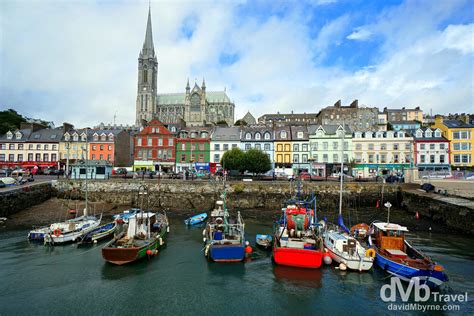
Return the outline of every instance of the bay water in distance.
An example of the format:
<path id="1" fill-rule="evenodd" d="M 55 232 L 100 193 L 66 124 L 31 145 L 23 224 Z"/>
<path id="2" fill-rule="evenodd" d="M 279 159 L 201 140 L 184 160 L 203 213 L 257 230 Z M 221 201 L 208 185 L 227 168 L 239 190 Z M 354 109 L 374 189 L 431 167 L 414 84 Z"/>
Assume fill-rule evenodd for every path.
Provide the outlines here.
<path id="1" fill-rule="evenodd" d="M 202 228 L 186 228 L 180 218 L 171 218 L 171 228 L 167 247 L 154 258 L 123 266 L 116 266 L 106 263 L 101 256 L 103 242 L 91 247 L 79 247 L 75 244 L 53 247 L 27 242 L 27 229 L 0 229 L 0 315 L 203 315 L 342 315 L 392 314 L 387 303 L 380 299 L 380 288 L 389 282 L 389 276 L 377 268 L 367 273 L 340 271 L 333 266 L 325 266 L 317 270 L 298 269 L 273 265 L 270 252 L 254 248 L 251 260 L 244 263 L 210 263 L 203 257 Z M 411 233 L 408 237 L 412 243 L 445 267 L 450 280 L 443 292 L 450 294 L 468 293 L 468 302 L 460 303 L 460 311 L 449 311 L 429 312 L 429 314 L 474 314 L 474 260 L 473 238 L 446 234 L 422 233 Z M 246 224 L 246 238 L 254 245 L 255 233 L 271 233 L 271 223 L 262 223 L 248 220 Z M 418 311 L 410 311 L 409 314 L 423 314 Z"/>

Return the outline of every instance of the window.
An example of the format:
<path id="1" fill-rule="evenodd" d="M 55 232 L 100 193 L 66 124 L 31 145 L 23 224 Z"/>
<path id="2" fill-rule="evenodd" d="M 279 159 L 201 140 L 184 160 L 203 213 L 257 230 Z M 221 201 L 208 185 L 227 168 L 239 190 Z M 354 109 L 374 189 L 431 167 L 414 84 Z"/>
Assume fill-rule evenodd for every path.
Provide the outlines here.
<path id="1" fill-rule="evenodd" d="M 470 163 L 471 161 L 471 155 L 469 154 L 463 154 L 462 156 L 461 154 L 461 159 L 462 163 Z"/>
<path id="2" fill-rule="evenodd" d="M 345 141 L 344 144 L 344 150 L 349 150 L 349 142 Z"/>
<path id="3" fill-rule="evenodd" d="M 425 144 L 420 144 L 420 150 L 425 150 Z"/>
<path id="4" fill-rule="evenodd" d="M 386 145 L 387 144 L 383 143 L 380 145 L 380 149 L 382 150 L 386 150 L 387 148 L 386 149 Z"/>
<path id="5" fill-rule="evenodd" d="M 15 144 L 9 144 L 9 148 L 10 150 L 14 150 L 15 148 Z"/>
<path id="6" fill-rule="evenodd" d="M 245 138 L 247 140 L 251 140 L 251 133 L 246 133 Z"/>
<path id="7" fill-rule="evenodd" d="M 40 160 L 41 162 L 41 154 L 37 153 L 36 155 L 35 153 L 35 161 L 39 162 Z"/>
<path id="8" fill-rule="evenodd" d="M 158 146 L 163 146 L 163 140 L 164 139 L 160 138 L 158 140 Z"/>
<path id="9" fill-rule="evenodd" d="M 370 150 L 374 150 L 374 145 L 375 144 L 371 143 L 369 144 L 368 145 L 368 149 Z"/>
<path id="10" fill-rule="evenodd" d="M 294 144 L 293 147 L 293 151 L 297 151 L 295 152 L 299 151 L 299 144 Z"/>
<path id="11" fill-rule="evenodd" d="M 261 144 L 255 144 L 255 149 L 261 150 Z"/>
<path id="12" fill-rule="evenodd" d="M 382 163 L 386 163 L 386 155 L 385 154 L 381 154 L 380 157 L 380 162 Z"/>
<path id="13" fill-rule="evenodd" d="M 256 132 L 258 133 L 255 133 L 255 138 L 256 140 L 260 140 L 261 138 L 261 137 L 260 133 Z"/>
<path id="14" fill-rule="evenodd" d="M 197 144 L 191 143 L 191 150 L 196 150 L 196 145 Z"/>
<path id="15" fill-rule="evenodd" d="M 30 153 L 28 155 L 28 161 L 33 161 L 33 155 L 34 154 Z"/>
<path id="16" fill-rule="evenodd" d="M 92 145 L 92 150 L 96 150 L 96 145 Z"/>
<path id="17" fill-rule="evenodd" d="M 100 150 L 102 151 L 104 149 L 104 145 L 100 145 Z"/>
<path id="18" fill-rule="evenodd" d="M 237 144 L 232 144 L 232 148 L 237 148 Z"/>
<path id="19" fill-rule="evenodd" d="M 291 161 L 290 154 L 285 154 L 284 157 L 284 162 L 286 163 L 290 163 Z"/>
<path id="20" fill-rule="evenodd" d="M 435 155 L 430 155 L 430 163 L 433 164 L 435 163 Z"/>
<path id="21" fill-rule="evenodd" d="M 108 149 L 109 151 L 112 150 L 112 145 L 108 145 Z"/>
<path id="22" fill-rule="evenodd" d="M 399 154 L 395 154 L 393 155 L 394 159 L 394 162 L 397 163 L 399 162 Z"/>
<path id="23" fill-rule="evenodd" d="M 14 161 L 14 154 L 9 154 L 9 161 Z"/>
<path id="24" fill-rule="evenodd" d="M 302 151 L 304 152 L 308 151 L 308 144 L 302 144 Z"/>
<path id="25" fill-rule="evenodd" d="M 49 160 L 49 154 L 45 153 L 44 155 L 43 153 L 43 161 L 48 162 Z"/>
<path id="26" fill-rule="evenodd" d="M 264 139 L 267 140 L 271 139 L 270 138 L 270 133 L 268 132 L 267 131 L 264 135 Z"/>
<path id="27" fill-rule="evenodd" d="M 281 154 L 277 154 L 277 162 L 284 162 L 282 161 L 283 159 L 283 155 Z"/>
<path id="28" fill-rule="evenodd" d="M 315 162 L 318 162 L 318 155 L 317 154 L 313 154 L 313 158 Z"/>
<path id="29" fill-rule="evenodd" d="M 323 154 L 323 162 L 328 162 L 328 155 L 327 154 Z"/>
<path id="30" fill-rule="evenodd" d="M 96 141 L 98 141 L 99 137 L 97 134 L 94 134 L 93 136 L 93 140 Z"/>
<path id="31" fill-rule="evenodd" d="M 394 143 L 393 146 L 393 150 L 398 150 L 399 148 L 398 144 L 396 143 Z"/>
<path id="32" fill-rule="evenodd" d="M 251 148 L 251 144 L 245 144 L 245 150 L 250 150 Z"/>
<path id="33" fill-rule="evenodd" d="M 198 161 L 200 162 L 204 162 L 204 155 L 202 154 L 201 153 L 198 157 Z"/>
<path id="34" fill-rule="evenodd" d="M 223 147 L 224 152 L 225 151 L 229 150 L 229 144 L 224 144 Z"/>
<path id="35" fill-rule="evenodd" d="M 344 154 L 343 157 L 345 163 L 349 162 L 348 161 L 348 154 Z"/>
<path id="36" fill-rule="evenodd" d="M 299 161 L 299 155 L 298 154 L 294 154 L 293 157 L 293 163 L 298 163 Z"/>
<path id="37" fill-rule="evenodd" d="M 18 144 L 18 150 L 23 150 L 24 145 L 22 144 Z"/>
<path id="38" fill-rule="evenodd" d="M 285 139 L 287 138 L 287 135 L 286 130 L 285 132 L 284 130 L 280 132 L 280 138 Z"/>
<path id="39" fill-rule="evenodd" d="M 302 133 L 304 132 L 301 131 L 297 132 L 297 137 L 298 139 L 302 139 L 304 134 Z"/>
<path id="40" fill-rule="evenodd" d="M 333 150 L 337 150 L 338 148 L 338 142 L 333 142 Z"/>
<path id="41" fill-rule="evenodd" d="M 100 154 L 99 157 L 100 160 L 103 160 L 103 154 Z M 149 154 L 149 153 L 148 152 L 148 154 Z"/>
<path id="42" fill-rule="evenodd" d="M 214 154 L 214 162 L 216 162 L 216 163 L 220 161 L 220 155 L 218 154 Z"/>
<path id="43" fill-rule="evenodd" d="M 181 162 L 185 162 L 186 160 L 186 155 L 185 154 L 181 154 L 181 159 L 180 160 Z"/>
<path id="44" fill-rule="evenodd" d="M 91 159 L 94 160 L 96 159 L 96 155 L 94 154 L 93 153 Z"/>
<path id="45" fill-rule="evenodd" d="M 5 154 L 0 154 L 0 161 L 4 162 L 5 160 Z"/>
<path id="46" fill-rule="evenodd" d="M 199 143 L 199 150 L 201 151 L 205 150 L 205 146 L 202 142 L 200 145 Z"/>
<path id="47" fill-rule="evenodd" d="M 17 159 L 18 162 L 22 162 L 23 160 L 23 154 L 18 154 Z"/>
<path id="48" fill-rule="evenodd" d="M 323 150 L 328 150 L 328 142 L 323 142 Z"/>
<path id="49" fill-rule="evenodd" d="M 29 144 L 28 147 L 29 150 L 33 150 L 34 146 L 33 144 Z M 0 149 L 7 149 L 5 148 L 1 148 L 1 147 L 0 145 Z M 53 149 L 55 149 L 54 146 L 56 145 L 53 145 Z"/>
<path id="50" fill-rule="evenodd" d="M 357 145 L 356 143 L 356 150 L 362 150 L 362 144 L 358 143 Z"/>
<path id="51" fill-rule="evenodd" d="M 445 144 L 444 143 L 440 143 L 439 146 L 440 150 L 444 150 L 445 148 Z"/>
<path id="52" fill-rule="evenodd" d="M 374 155 L 373 154 L 369 154 L 368 157 L 368 161 L 369 163 L 373 163 L 374 161 Z"/>
<path id="53" fill-rule="evenodd" d="M 285 151 L 289 152 L 290 150 L 290 144 L 285 144 L 284 147 L 285 147 Z"/>
<path id="54" fill-rule="evenodd" d="M 440 155 L 439 158 L 439 163 L 441 164 L 445 163 L 445 155 Z"/>
<path id="55" fill-rule="evenodd" d="M 333 162 L 338 162 L 338 154 L 333 154 Z"/>
<path id="56" fill-rule="evenodd" d="M 215 144 L 214 146 L 214 150 L 220 150 L 220 144 Z"/>
<path id="57" fill-rule="evenodd" d="M 315 143 L 311 143 L 312 149 L 313 151 L 317 151 L 318 149 L 318 144 L 316 141 Z"/>
<path id="58" fill-rule="evenodd" d="M 139 138 L 137 140 L 137 146 L 142 146 L 142 140 L 143 139 Z"/>
<path id="59" fill-rule="evenodd" d="M 430 150 L 435 150 L 435 144 L 430 144 Z"/>
<path id="60" fill-rule="evenodd" d="M 181 145 L 181 150 L 186 150 L 186 145 L 187 144 L 183 143 Z"/>

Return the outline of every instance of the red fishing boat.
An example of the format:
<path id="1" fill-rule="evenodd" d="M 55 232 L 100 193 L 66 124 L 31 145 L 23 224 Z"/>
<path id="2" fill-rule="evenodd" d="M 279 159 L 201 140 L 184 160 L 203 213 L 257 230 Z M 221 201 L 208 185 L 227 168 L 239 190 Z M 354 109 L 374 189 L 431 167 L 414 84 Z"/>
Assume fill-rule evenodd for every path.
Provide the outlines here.
<path id="1" fill-rule="evenodd" d="M 311 204 L 316 205 L 316 199 L 314 195 L 311 201 L 289 201 L 286 207 L 282 209 L 282 214 L 280 220 L 276 222 L 274 233 L 273 260 L 276 264 L 280 265 L 303 268 L 310 268 L 315 269 L 321 266 L 324 252 L 323 243 L 316 221 L 315 207 L 311 209 Z"/>

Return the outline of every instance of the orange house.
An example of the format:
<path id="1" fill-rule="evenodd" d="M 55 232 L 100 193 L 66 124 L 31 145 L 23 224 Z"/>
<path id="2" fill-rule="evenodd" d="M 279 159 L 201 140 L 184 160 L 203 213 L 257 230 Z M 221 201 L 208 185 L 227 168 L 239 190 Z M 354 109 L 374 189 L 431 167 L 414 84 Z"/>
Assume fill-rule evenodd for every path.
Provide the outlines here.
<path id="1" fill-rule="evenodd" d="M 113 164 L 115 160 L 115 133 L 112 131 L 95 131 L 92 135 L 92 139 L 89 145 L 89 160 L 104 160 L 108 161 Z"/>

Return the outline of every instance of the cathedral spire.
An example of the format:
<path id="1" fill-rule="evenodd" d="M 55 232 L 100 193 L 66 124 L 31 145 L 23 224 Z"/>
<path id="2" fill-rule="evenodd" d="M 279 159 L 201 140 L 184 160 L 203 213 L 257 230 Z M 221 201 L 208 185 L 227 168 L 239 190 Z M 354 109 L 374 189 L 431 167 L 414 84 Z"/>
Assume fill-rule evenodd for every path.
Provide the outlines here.
<path id="1" fill-rule="evenodd" d="M 145 39 L 141 53 L 142 57 L 154 57 L 155 55 L 154 48 L 152 31 L 151 14 L 151 4 L 149 8 L 148 16 Z"/>

